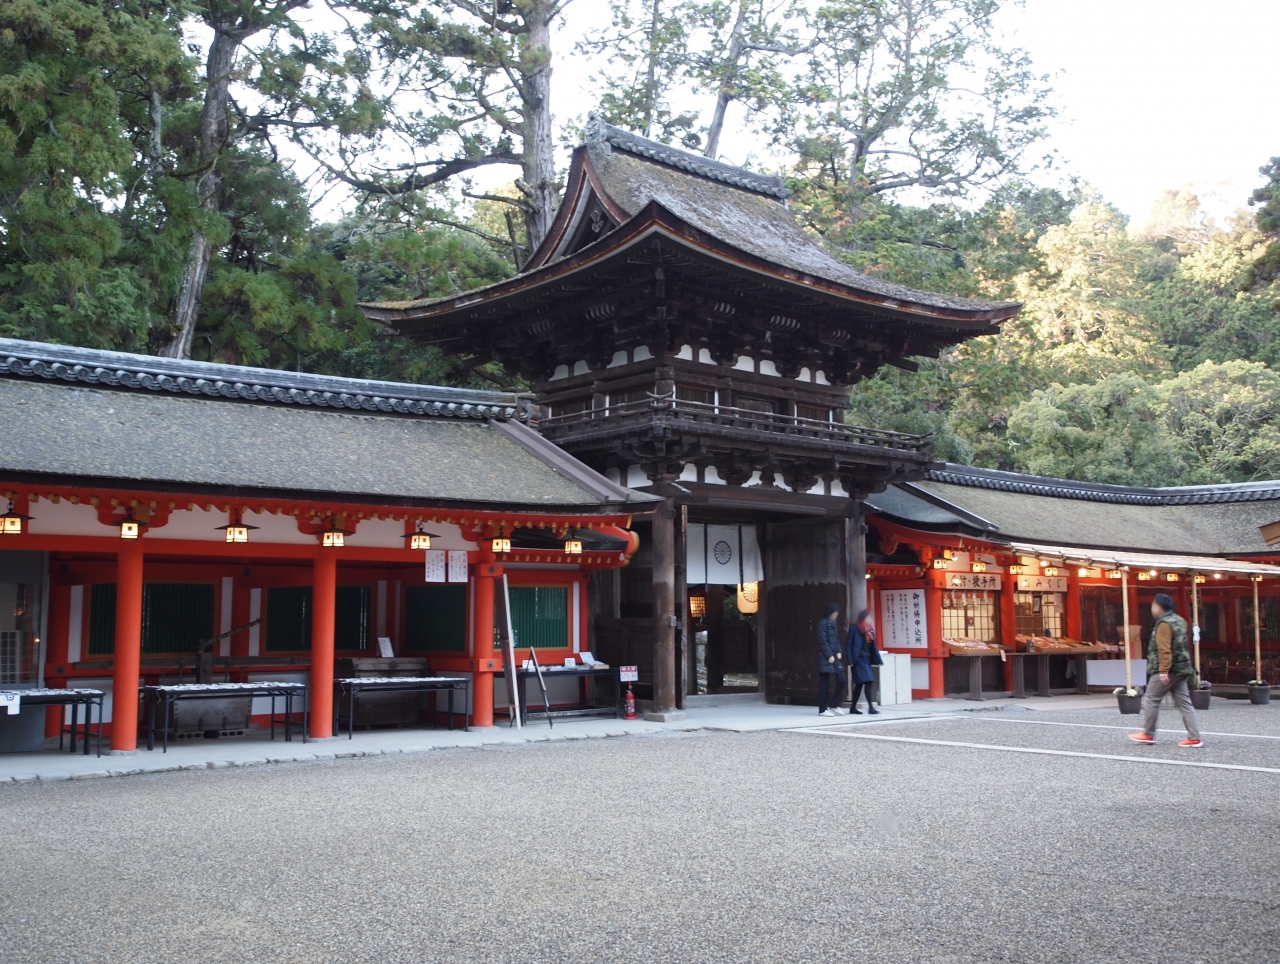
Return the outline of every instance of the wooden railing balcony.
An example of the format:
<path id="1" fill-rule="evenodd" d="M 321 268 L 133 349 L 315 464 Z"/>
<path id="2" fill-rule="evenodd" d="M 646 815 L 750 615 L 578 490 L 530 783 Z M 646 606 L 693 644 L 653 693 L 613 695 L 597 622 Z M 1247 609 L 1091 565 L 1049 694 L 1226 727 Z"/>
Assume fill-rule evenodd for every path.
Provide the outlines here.
<path id="1" fill-rule="evenodd" d="M 765 436 L 774 441 L 786 441 L 800 444 L 815 443 L 824 446 L 866 446 L 928 458 L 932 440 L 930 436 L 915 435 L 832 422 L 660 396 L 646 398 L 573 413 L 540 418 L 536 426 L 544 437 L 556 442 L 603 434 L 635 430 L 647 423 L 659 423 L 668 428 L 718 436 L 751 433 Z"/>

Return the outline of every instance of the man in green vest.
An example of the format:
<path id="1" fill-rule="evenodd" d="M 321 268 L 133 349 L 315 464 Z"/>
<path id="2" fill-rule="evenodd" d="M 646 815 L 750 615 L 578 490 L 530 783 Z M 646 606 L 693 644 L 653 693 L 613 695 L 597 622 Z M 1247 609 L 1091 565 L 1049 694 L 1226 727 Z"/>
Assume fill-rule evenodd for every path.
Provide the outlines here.
<path id="1" fill-rule="evenodd" d="M 1177 744 L 1182 747 L 1198 748 L 1203 746 L 1198 727 L 1197 715 L 1191 701 L 1189 682 L 1194 673 L 1188 647 L 1188 632 L 1186 620 L 1176 614 L 1173 599 L 1162 592 L 1155 597 L 1151 609 L 1154 620 L 1147 648 L 1147 666 L 1148 678 L 1143 703 L 1143 732 L 1129 734 L 1129 739 L 1142 744 L 1154 745 L 1160 704 L 1166 694 L 1171 694 L 1181 716 L 1188 737 Z"/>

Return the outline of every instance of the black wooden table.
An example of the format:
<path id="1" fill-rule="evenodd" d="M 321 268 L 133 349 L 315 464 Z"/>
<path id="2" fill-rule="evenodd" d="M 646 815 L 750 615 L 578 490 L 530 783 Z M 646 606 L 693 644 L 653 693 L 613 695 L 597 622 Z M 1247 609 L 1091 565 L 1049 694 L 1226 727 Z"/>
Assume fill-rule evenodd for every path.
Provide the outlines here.
<path id="1" fill-rule="evenodd" d="M 454 693 L 459 690 L 463 693 L 462 708 L 466 714 L 470 680 L 464 677 L 356 677 L 335 680 L 335 690 L 333 730 L 335 734 L 339 732 L 338 711 L 341 701 L 345 698 L 348 704 L 348 739 L 353 739 L 356 694 L 362 691 L 389 692 L 448 692 L 448 729 L 454 729 Z"/>
<path id="2" fill-rule="evenodd" d="M 93 689 L 68 688 L 35 688 L 22 690 L 0 690 L 4 694 L 16 694 L 22 702 L 31 705 L 69 705 L 73 708 L 70 732 L 70 753 L 76 753 L 79 706 L 85 706 L 84 734 L 83 741 L 85 756 L 90 753 L 90 730 L 94 705 L 98 708 L 97 739 L 97 757 L 101 755 L 103 705 L 105 696 L 104 691 Z M 61 748 L 61 736 L 62 720 L 59 724 L 60 733 L 59 742 Z"/>
<path id="3" fill-rule="evenodd" d="M 579 699 L 577 708 L 532 710 L 524 698 L 526 688 L 525 681 L 538 678 L 538 669 L 518 669 L 516 673 L 517 684 L 520 689 L 522 723 L 533 717 L 550 720 L 555 718 L 579 716 L 605 716 L 620 717 L 621 691 L 619 671 L 617 667 L 604 667 L 577 666 L 573 668 L 540 667 L 542 679 L 547 682 L 561 678 L 574 678 L 578 681 Z M 598 678 L 606 678 L 613 681 L 613 707 L 592 705 L 591 681 Z"/>
<path id="4" fill-rule="evenodd" d="M 277 720 L 276 698 L 283 698 L 285 703 L 285 717 L 283 723 L 286 741 L 292 741 L 293 703 L 296 696 L 303 696 L 302 742 L 307 742 L 307 711 L 305 697 L 307 687 L 305 683 L 264 681 L 242 683 L 176 684 L 143 687 L 143 698 L 148 704 L 148 750 L 153 750 L 156 725 L 156 709 L 162 706 L 163 752 L 167 752 L 171 709 L 174 703 L 185 700 L 225 697 L 262 697 L 271 699 L 271 739 L 274 740 Z"/>
<path id="5" fill-rule="evenodd" d="M 1065 656 L 1076 663 L 1076 691 L 1080 693 L 1088 693 L 1087 674 L 1087 663 L 1090 652 L 1040 651 L 1007 653 L 1008 657 L 1014 659 L 1012 698 L 1022 699 L 1027 697 L 1027 692 L 1023 662 L 1030 660 L 1035 660 L 1037 671 L 1036 695 L 1043 697 L 1051 697 L 1050 682 L 1050 666 L 1049 657 L 1054 656 Z"/>

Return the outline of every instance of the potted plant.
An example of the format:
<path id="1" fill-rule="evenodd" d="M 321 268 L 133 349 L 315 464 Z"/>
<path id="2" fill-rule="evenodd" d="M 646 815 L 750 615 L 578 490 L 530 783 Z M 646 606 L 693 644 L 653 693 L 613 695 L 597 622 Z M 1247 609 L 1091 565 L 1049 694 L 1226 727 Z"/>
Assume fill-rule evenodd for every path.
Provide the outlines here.
<path id="1" fill-rule="evenodd" d="M 1270 701 L 1270 685 L 1266 680 L 1260 679 L 1255 679 L 1248 682 L 1248 690 L 1250 702 L 1255 705 L 1267 705 Z"/>
<path id="2" fill-rule="evenodd" d="M 1141 691 L 1136 687 L 1117 687 L 1112 691 L 1118 700 L 1119 712 L 1123 715 L 1136 715 L 1140 713 L 1142 700 Z"/>
<path id="3" fill-rule="evenodd" d="M 1191 690 L 1190 694 L 1192 703 L 1196 710 L 1206 710 L 1210 708 L 1210 699 L 1211 683 L 1203 679 L 1197 688 Z"/>

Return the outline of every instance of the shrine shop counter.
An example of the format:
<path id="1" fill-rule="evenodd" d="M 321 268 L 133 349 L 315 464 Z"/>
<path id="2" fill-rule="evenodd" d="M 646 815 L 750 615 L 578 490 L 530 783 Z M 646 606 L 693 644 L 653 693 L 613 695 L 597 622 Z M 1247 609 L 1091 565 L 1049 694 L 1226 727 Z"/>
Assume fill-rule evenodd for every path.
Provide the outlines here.
<path id="1" fill-rule="evenodd" d="M 0 690 L 0 707 L 16 707 L 19 712 L 24 704 L 34 706 L 67 705 L 71 706 L 71 718 L 69 732 L 71 753 L 76 753 L 79 710 L 80 705 L 85 707 L 83 730 L 83 754 L 88 755 L 90 751 L 90 731 L 94 706 L 98 711 L 98 720 L 96 730 L 97 756 L 101 757 L 103 708 L 105 695 L 103 690 L 84 688 L 33 688 L 18 690 Z M 61 749 L 64 729 L 60 722 L 59 729 L 59 749 Z"/>
<path id="2" fill-rule="evenodd" d="M 527 681 L 536 681 L 543 700 L 543 709 L 531 709 L 529 700 L 521 698 L 521 717 L 524 722 L 534 719 L 547 719 L 550 724 L 556 718 L 582 716 L 611 716 L 616 719 L 621 715 L 621 688 L 619 671 L 617 667 L 585 666 L 572 667 L 561 666 L 520 668 L 515 673 L 522 698 L 528 691 Z M 547 696 L 545 681 L 572 678 L 577 682 L 577 704 L 571 707 L 552 708 Z M 610 705 L 597 703 L 592 691 L 594 682 L 600 678 L 612 682 L 612 701 Z"/>
<path id="3" fill-rule="evenodd" d="M 1051 658 L 1063 657 L 1073 665 L 1075 682 L 1073 693 L 1088 693 L 1088 657 L 1106 651 L 1104 646 L 1064 640 L 1041 640 L 1038 646 L 1033 643 L 1029 649 L 1009 650 L 1001 646 L 969 640 L 947 640 L 950 656 L 969 660 L 969 692 L 965 699 L 977 701 L 1002 697 L 1007 691 L 1013 699 L 1027 698 L 1026 669 L 1028 664 L 1034 666 L 1036 674 L 1035 695 L 1045 697 L 1053 695 L 1050 686 Z M 1013 662 L 1011 690 L 984 690 L 982 680 L 982 661 L 985 657 Z"/>
<path id="4" fill-rule="evenodd" d="M 274 741 L 277 722 L 282 722 L 286 740 L 291 742 L 293 730 L 294 698 L 302 698 L 302 741 L 307 743 L 307 684 L 295 682 L 262 681 L 237 683 L 191 683 L 149 686 L 143 687 L 142 696 L 147 708 L 148 750 L 154 750 L 157 715 L 159 709 L 164 751 L 166 753 L 176 705 L 186 701 L 201 700 L 269 698 L 271 702 L 270 723 L 270 738 Z M 278 721 L 276 699 L 284 699 L 284 720 Z"/>
<path id="5" fill-rule="evenodd" d="M 348 737 L 352 740 L 354 735 L 357 695 L 362 692 L 397 693 L 414 693 L 447 692 L 447 725 L 449 730 L 454 730 L 454 693 L 462 691 L 462 710 L 465 716 L 467 709 L 470 680 L 464 677 L 354 677 L 335 680 L 335 692 L 333 724 L 333 733 L 339 733 L 339 711 L 345 700 Z"/>

